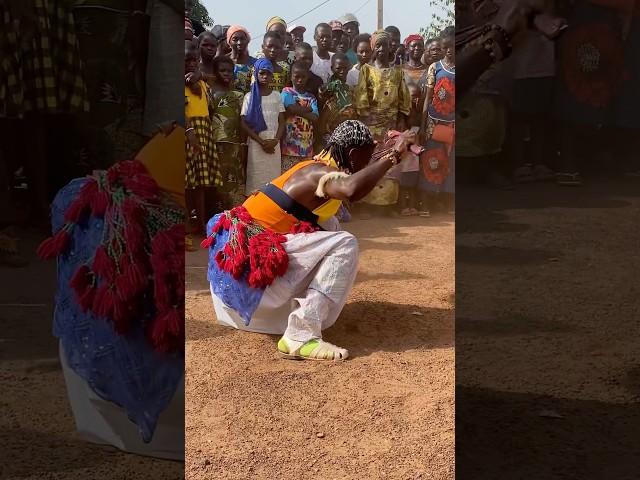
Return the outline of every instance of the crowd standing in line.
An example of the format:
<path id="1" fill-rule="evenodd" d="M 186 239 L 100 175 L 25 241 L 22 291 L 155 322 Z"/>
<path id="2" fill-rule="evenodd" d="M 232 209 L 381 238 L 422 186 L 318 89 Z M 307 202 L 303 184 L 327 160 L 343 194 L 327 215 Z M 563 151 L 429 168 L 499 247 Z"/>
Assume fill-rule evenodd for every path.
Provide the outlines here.
<path id="1" fill-rule="evenodd" d="M 336 126 L 347 120 L 360 120 L 367 126 L 377 143 L 382 146 L 390 132 L 414 129 L 426 150 L 421 154 L 405 153 L 406 161 L 389 172 L 369 195 L 356 205 L 341 208 L 338 218 L 346 222 L 350 217 L 349 210 L 356 209 L 368 217 L 372 212 L 395 216 L 429 216 L 432 210 L 453 211 L 454 160 L 455 62 L 453 27 L 446 28 L 438 38 L 425 39 L 418 33 L 407 35 L 403 42 L 400 30 L 394 26 L 371 33 L 362 33 L 357 17 L 352 14 L 313 26 L 288 25 L 283 18 L 275 16 L 267 21 L 264 32 L 249 32 L 243 25 L 217 26 L 196 36 L 190 27 L 186 11 L 185 52 L 198 57 L 199 67 L 194 72 L 193 64 L 185 65 L 185 93 L 188 147 L 187 187 L 193 234 L 202 234 L 207 220 L 214 214 L 230 207 L 279 175 L 303 161 L 312 159 L 324 148 Z M 252 54 L 247 50 L 253 34 L 262 37 L 261 49 Z M 208 121 L 203 117 L 195 117 L 193 104 L 208 105 Z"/>

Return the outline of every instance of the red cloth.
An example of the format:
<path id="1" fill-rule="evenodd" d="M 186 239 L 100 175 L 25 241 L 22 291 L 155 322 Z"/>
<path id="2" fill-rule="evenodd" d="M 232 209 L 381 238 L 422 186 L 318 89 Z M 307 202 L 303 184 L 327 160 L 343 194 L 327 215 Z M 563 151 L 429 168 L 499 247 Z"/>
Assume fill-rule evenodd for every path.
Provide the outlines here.
<path id="1" fill-rule="evenodd" d="M 410 43 L 417 40 L 424 40 L 422 36 L 418 34 L 411 34 L 405 38 L 404 42 L 403 42 L 406 48 L 408 48 Z"/>

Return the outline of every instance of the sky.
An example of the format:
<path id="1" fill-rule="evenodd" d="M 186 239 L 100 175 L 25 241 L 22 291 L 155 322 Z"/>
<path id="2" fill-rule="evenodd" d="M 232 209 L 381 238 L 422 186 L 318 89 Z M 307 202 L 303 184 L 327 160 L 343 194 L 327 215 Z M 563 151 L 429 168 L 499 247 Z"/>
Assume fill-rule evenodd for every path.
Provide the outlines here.
<path id="1" fill-rule="evenodd" d="M 247 28 L 253 37 L 249 49 L 251 54 L 260 48 L 261 38 L 264 33 L 267 20 L 273 16 L 281 16 L 288 22 L 323 2 L 322 0 L 201 0 L 208 10 L 215 23 L 223 25 L 240 24 Z M 372 33 L 377 27 L 377 0 L 330 0 L 329 2 L 300 19 L 293 22 L 297 25 L 304 25 L 307 29 L 304 38 L 306 42 L 313 44 L 313 28 L 319 23 L 336 19 L 347 13 L 354 13 L 359 20 L 361 33 Z M 412 33 L 418 33 L 420 28 L 428 25 L 432 12 L 428 0 L 386 0 L 384 5 L 383 26 L 394 25 L 400 29 L 403 38 Z"/>

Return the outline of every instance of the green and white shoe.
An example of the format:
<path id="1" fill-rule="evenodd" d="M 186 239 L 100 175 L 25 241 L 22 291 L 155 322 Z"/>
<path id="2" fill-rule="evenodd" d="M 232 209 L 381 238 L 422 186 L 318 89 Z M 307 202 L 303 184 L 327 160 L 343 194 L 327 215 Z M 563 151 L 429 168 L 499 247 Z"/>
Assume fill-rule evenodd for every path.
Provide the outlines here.
<path id="1" fill-rule="evenodd" d="M 298 360 L 335 361 L 342 361 L 348 358 L 348 350 L 338 347 L 321 339 L 314 339 L 310 340 L 305 343 L 292 340 L 283 336 L 279 341 L 277 346 L 279 354 L 285 359 Z"/>

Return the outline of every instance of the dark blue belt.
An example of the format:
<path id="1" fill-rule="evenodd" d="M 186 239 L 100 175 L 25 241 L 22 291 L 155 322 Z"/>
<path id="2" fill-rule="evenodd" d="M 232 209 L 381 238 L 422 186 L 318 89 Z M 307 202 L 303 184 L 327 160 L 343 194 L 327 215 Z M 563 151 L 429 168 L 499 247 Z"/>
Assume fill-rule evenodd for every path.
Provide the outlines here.
<path id="1" fill-rule="evenodd" d="M 280 188 L 270 183 L 260 188 L 259 190 L 273 201 L 284 211 L 298 220 L 310 223 L 315 227 L 321 230 L 325 230 L 318 224 L 318 216 L 295 200 Z"/>

